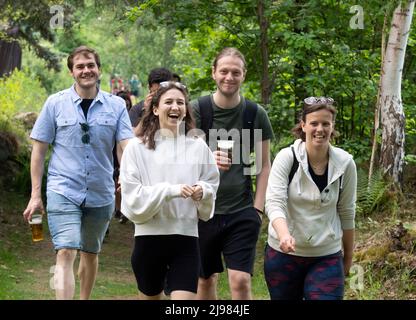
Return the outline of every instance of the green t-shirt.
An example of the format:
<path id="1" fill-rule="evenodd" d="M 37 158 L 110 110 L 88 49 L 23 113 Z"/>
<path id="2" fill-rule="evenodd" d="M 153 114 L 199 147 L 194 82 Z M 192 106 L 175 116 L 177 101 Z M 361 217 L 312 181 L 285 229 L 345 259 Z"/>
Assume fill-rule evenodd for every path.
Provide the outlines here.
<path id="1" fill-rule="evenodd" d="M 226 171 L 220 170 L 220 184 L 217 192 L 217 196 L 215 206 L 215 214 L 230 214 L 244 209 L 253 206 L 253 198 L 252 194 L 248 192 L 247 183 L 247 176 L 243 174 L 245 173 L 243 162 L 248 163 L 247 158 L 240 153 L 242 149 L 240 135 L 242 135 L 243 121 L 243 111 L 245 107 L 245 99 L 241 96 L 241 103 L 232 109 L 223 109 L 216 106 L 211 95 L 211 100 L 213 107 L 213 124 L 212 129 L 224 129 L 231 134 L 228 139 L 234 140 L 233 161 L 230 170 Z M 264 108 L 259 105 L 254 123 L 255 135 L 256 141 L 273 140 L 274 134 L 267 113 Z M 198 99 L 191 102 L 193 109 L 197 128 L 201 128 L 200 113 Z M 210 144 L 212 151 L 215 151 L 215 142 Z M 238 136 L 235 135 L 237 129 Z"/>

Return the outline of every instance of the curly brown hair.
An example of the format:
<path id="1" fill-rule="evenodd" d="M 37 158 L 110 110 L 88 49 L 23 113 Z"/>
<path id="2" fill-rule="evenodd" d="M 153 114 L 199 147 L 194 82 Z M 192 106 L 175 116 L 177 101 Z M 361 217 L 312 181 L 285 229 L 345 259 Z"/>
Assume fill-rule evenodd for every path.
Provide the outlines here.
<path id="1" fill-rule="evenodd" d="M 185 96 L 186 115 L 184 119 L 185 121 L 185 135 L 191 130 L 195 128 L 195 121 L 193 115 L 192 108 L 190 104 L 186 87 L 179 83 L 170 81 L 163 86 L 160 86 L 155 94 L 152 99 L 151 106 L 145 110 L 144 114 L 139 124 L 136 128 L 135 133 L 137 137 L 141 138 L 144 144 L 150 149 L 155 150 L 156 146 L 155 137 L 156 132 L 160 129 L 159 118 L 153 113 L 153 109 L 158 106 L 162 95 L 172 89 L 179 90 Z"/>

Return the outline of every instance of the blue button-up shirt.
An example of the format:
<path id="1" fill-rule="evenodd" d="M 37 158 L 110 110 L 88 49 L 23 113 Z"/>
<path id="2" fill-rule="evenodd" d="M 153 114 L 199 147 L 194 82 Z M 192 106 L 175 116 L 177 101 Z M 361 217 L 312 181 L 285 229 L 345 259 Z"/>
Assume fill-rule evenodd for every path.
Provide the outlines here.
<path id="1" fill-rule="evenodd" d="M 47 185 L 47 190 L 55 192 L 64 196 L 76 204 L 80 205 L 85 201 L 85 207 L 101 207 L 111 204 L 114 200 L 113 161 L 113 150 L 115 143 L 133 137 L 131 124 L 125 104 L 123 99 L 100 90 L 88 109 L 87 120 L 85 118 L 81 105 L 81 99 L 73 87 L 50 96 L 45 103 L 31 133 L 31 138 L 42 142 L 46 142 L 53 145 L 52 154 L 49 163 Z M 82 143 L 82 136 L 87 133 L 90 137 L 90 143 Z M 80 123 L 87 123 L 89 127 L 87 132 L 82 130 Z"/>

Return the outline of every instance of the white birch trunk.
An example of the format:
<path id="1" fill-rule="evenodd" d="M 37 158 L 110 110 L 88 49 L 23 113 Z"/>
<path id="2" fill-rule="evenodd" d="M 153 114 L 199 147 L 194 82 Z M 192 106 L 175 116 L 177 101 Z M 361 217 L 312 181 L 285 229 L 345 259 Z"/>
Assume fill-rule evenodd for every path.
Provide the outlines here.
<path id="1" fill-rule="evenodd" d="M 382 129 L 382 138 L 380 162 L 381 167 L 385 173 L 392 177 L 393 181 L 401 185 L 404 159 L 404 139 L 405 117 L 401 97 L 401 91 L 402 71 L 404 63 L 405 53 L 415 4 L 415 0 L 401 2 L 394 12 L 390 31 L 385 53 L 381 77 L 380 105 Z"/>

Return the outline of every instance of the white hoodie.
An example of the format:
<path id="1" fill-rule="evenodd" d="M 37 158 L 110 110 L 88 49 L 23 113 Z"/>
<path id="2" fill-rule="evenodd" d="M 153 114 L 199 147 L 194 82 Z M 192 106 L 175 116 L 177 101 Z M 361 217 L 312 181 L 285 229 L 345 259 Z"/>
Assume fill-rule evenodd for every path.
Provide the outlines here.
<path id="1" fill-rule="evenodd" d="M 277 218 L 285 218 L 291 235 L 295 238 L 296 243 L 294 255 L 307 257 L 322 256 L 335 253 L 342 249 L 342 230 L 354 229 L 357 176 L 355 162 L 350 154 L 339 148 L 330 145 L 329 150 L 328 177 L 328 184 L 321 193 L 309 173 L 307 154 L 304 142 L 298 138 L 293 145 L 296 156 L 299 162 L 299 166 L 288 189 L 288 176 L 293 163 L 293 155 L 290 147 L 281 150 L 274 160 L 268 183 L 266 195 L 266 211 L 270 221 L 268 231 L 268 244 L 274 249 L 279 251 L 279 239 L 272 225 L 273 220 Z"/>
<path id="2" fill-rule="evenodd" d="M 131 139 L 124 151 L 120 166 L 120 178 L 122 197 L 121 210 L 126 217 L 135 223 L 135 236 L 144 235 L 159 235 L 176 234 L 198 237 L 198 218 L 205 221 L 211 218 L 214 212 L 216 193 L 219 182 L 219 173 L 212 152 L 201 138 L 192 138 L 182 135 L 177 138 L 164 137 L 157 141 L 155 151 L 145 146 L 139 138 Z M 181 184 L 194 185 L 201 185 L 203 192 L 202 200 L 196 202 L 189 198 L 185 199 L 181 197 Z"/>

